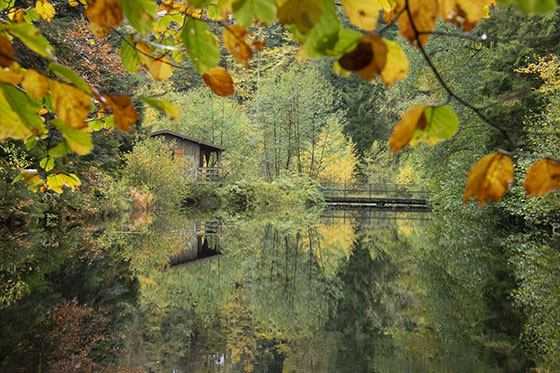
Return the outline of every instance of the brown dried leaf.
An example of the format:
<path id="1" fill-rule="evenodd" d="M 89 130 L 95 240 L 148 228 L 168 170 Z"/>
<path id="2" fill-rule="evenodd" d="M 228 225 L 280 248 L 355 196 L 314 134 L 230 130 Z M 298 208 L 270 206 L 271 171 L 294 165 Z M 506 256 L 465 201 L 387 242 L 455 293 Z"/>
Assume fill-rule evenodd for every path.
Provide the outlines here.
<path id="1" fill-rule="evenodd" d="M 234 94 L 234 86 L 233 81 L 231 77 L 227 71 L 224 68 L 217 66 L 210 68 L 206 73 L 203 74 L 203 79 L 206 85 L 210 87 L 214 93 L 215 93 L 219 96 L 226 97 Z"/>
<path id="2" fill-rule="evenodd" d="M 253 48 L 257 51 L 259 51 L 263 49 L 265 45 L 266 45 L 264 41 L 260 40 L 257 40 L 252 43 L 253 44 Z"/>
<path id="3" fill-rule="evenodd" d="M 246 36 L 251 33 L 243 27 L 238 25 L 232 25 L 227 27 L 223 31 L 223 36 L 224 44 L 227 49 L 232 55 L 236 60 L 240 62 L 248 68 L 250 67 L 248 60 L 253 57 L 253 53 L 251 49 L 245 40 Z"/>
<path id="4" fill-rule="evenodd" d="M 380 75 L 386 65 L 387 59 L 387 53 L 388 51 L 387 46 L 383 40 L 383 38 L 378 35 L 364 35 L 361 40 L 362 42 L 366 42 L 370 43 L 373 54 L 373 57 L 370 63 L 364 68 L 356 72 L 361 78 L 368 81 L 373 79 L 376 75 Z"/>
<path id="5" fill-rule="evenodd" d="M 432 31 L 434 31 L 436 22 L 436 17 L 438 10 L 438 5 L 436 0 L 408 0 L 408 10 L 403 11 L 398 20 L 399 28 L 402 36 L 410 41 L 415 46 L 417 36 L 415 30 L 419 32 L 418 39 L 421 45 L 425 45 L 429 38 Z M 409 16 L 409 12 L 412 15 L 412 22 Z M 403 3 L 403 0 L 399 0 L 399 4 Z M 398 8 L 402 5 L 396 7 Z"/>
<path id="6" fill-rule="evenodd" d="M 417 128 L 425 128 L 426 124 L 426 119 L 424 114 L 425 106 L 421 106 L 412 109 L 407 112 L 396 125 L 390 138 L 390 147 L 393 152 L 396 152 L 406 146 L 412 138 Z"/>
<path id="7" fill-rule="evenodd" d="M 110 29 L 118 25 L 122 22 L 123 14 L 122 8 L 120 0 L 87 0 L 88 6 L 86 10 L 86 16 L 91 20 L 90 28 L 96 37 L 103 37 L 109 34 Z"/>
<path id="8" fill-rule="evenodd" d="M 14 53 L 11 41 L 6 37 L 1 35 L 0 35 L 0 66 L 3 68 L 9 67 L 13 62 L 14 60 Z"/>
<path id="9" fill-rule="evenodd" d="M 541 159 L 534 164 L 528 171 L 523 185 L 528 196 L 537 196 L 546 194 L 560 189 L 560 162 L 552 159 Z"/>
<path id="10" fill-rule="evenodd" d="M 104 97 L 106 101 L 105 107 L 113 110 L 114 116 L 114 121 L 117 127 L 122 131 L 128 132 L 131 126 L 134 126 L 139 117 L 134 107 L 132 107 L 132 101 L 130 97 L 126 96 L 120 96 L 106 95 Z"/>
<path id="11" fill-rule="evenodd" d="M 467 204 L 472 196 L 478 200 L 481 207 L 485 202 L 492 201 L 496 202 L 500 201 L 503 195 L 512 183 L 513 177 L 513 164 L 509 156 L 495 152 L 487 155 L 474 164 L 469 172 L 466 185 L 464 199 L 464 203 Z"/>
<path id="12" fill-rule="evenodd" d="M 353 51 L 346 53 L 337 61 L 343 69 L 350 71 L 357 71 L 363 69 L 371 63 L 373 58 L 373 52 L 372 47 L 370 42 L 360 41 L 357 46 Z"/>

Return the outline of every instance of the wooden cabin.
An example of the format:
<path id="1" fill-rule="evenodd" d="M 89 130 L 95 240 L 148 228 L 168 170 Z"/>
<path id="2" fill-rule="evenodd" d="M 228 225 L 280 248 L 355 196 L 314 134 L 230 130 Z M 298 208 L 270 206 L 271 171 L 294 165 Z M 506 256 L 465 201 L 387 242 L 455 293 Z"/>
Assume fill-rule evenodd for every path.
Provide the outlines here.
<path id="1" fill-rule="evenodd" d="M 164 142 L 173 144 L 173 156 L 175 160 L 181 160 L 187 157 L 193 166 L 193 175 L 196 181 L 203 181 L 218 182 L 222 180 L 223 176 L 223 170 L 221 166 L 222 154 L 227 148 L 222 146 L 198 139 L 169 130 L 160 130 L 151 133 L 150 137 L 162 138 Z"/>

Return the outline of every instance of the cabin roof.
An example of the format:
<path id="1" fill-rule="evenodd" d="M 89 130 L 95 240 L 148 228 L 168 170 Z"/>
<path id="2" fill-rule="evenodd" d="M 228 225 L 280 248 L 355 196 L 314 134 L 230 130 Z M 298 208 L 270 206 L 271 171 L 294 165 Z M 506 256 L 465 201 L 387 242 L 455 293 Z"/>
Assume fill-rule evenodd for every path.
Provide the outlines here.
<path id="1" fill-rule="evenodd" d="M 182 134 L 174 131 L 168 130 L 157 130 L 159 131 L 152 132 L 149 136 L 168 135 L 181 139 L 193 142 L 203 146 L 218 150 L 223 151 L 227 150 L 227 148 L 223 146 L 215 144 Z"/>

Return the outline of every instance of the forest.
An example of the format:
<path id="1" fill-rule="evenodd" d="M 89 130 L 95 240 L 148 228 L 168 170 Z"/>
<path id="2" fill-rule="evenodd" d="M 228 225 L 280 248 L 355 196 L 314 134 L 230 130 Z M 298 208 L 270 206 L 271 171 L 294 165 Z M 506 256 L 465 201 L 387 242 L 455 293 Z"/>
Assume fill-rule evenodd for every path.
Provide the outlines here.
<path id="1" fill-rule="evenodd" d="M 0 0 L 0 370 L 5 371 L 216 371 L 228 366 L 234 371 L 284 371 L 398 370 L 555 371 L 560 369 L 560 143 L 560 13 L 555 0 L 189 0 Z M 325 183 L 363 183 L 417 187 L 426 192 L 432 211 L 428 215 L 391 215 L 383 227 L 365 224 L 372 215 L 352 212 L 337 215 L 325 207 Z M 220 183 L 200 182 L 191 173 L 197 160 L 178 159 L 174 146 L 149 134 L 168 129 L 224 148 Z M 217 249 L 222 257 L 178 269 L 170 268 L 170 260 L 192 243 Z M 218 221 L 221 229 L 200 236 L 200 226 Z M 330 225 L 334 214 L 346 223 Z"/>

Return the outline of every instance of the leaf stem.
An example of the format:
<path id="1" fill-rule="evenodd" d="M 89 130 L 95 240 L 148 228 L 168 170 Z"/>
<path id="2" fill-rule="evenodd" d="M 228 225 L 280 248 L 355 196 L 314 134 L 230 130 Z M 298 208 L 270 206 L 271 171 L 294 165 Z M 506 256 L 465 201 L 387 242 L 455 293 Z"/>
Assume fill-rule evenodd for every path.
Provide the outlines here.
<path id="1" fill-rule="evenodd" d="M 412 16 L 409 6 L 409 0 L 405 0 L 405 9 L 409 18 L 411 26 L 415 34 L 415 39 L 417 46 L 439 83 L 445 91 L 447 91 L 448 95 L 464 106 L 468 108 L 472 111 L 485 123 L 499 131 L 500 131 L 512 148 L 514 148 L 515 144 L 510 135 L 503 127 L 492 121 L 478 108 L 471 104 L 461 97 L 454 93 L 444 80 L 428 55 L 425 50 L 419 39 L 419 33 Z"/>

